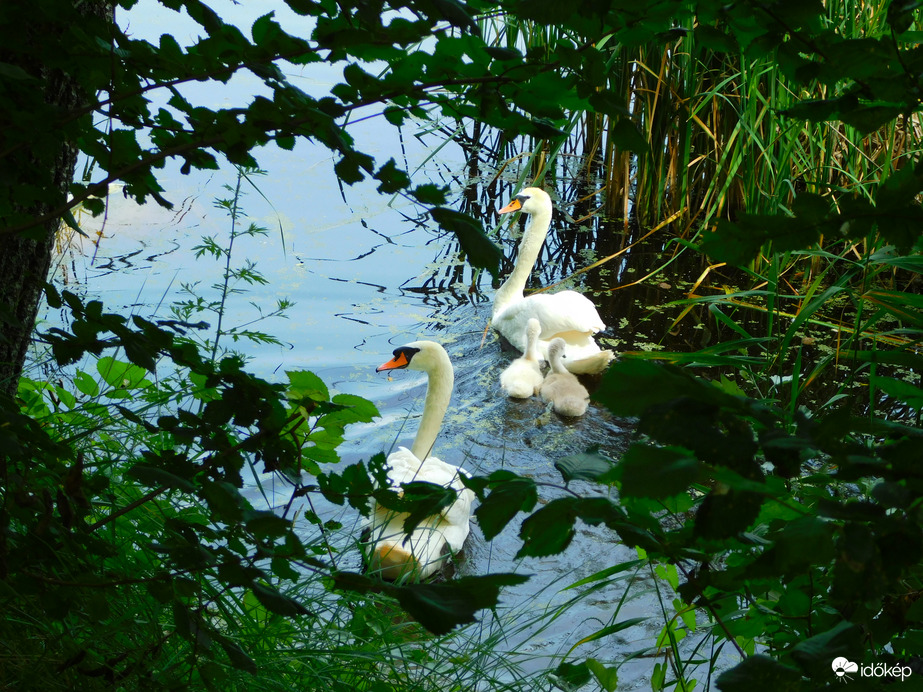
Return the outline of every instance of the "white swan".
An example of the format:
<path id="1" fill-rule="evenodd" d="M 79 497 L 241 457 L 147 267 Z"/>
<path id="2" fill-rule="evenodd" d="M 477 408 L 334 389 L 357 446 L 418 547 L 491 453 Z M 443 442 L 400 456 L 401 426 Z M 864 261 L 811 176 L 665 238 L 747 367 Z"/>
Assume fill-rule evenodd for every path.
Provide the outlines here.
<path id="1" fill-rule="evenodd" d="M 538 257 L 550 226 L 552 210 L 552 203 L 549 195 L 539 188 L 530 187 L 522 190 L 500 213 L 506 213 L 519 210 L 529 215 L 529 221 L 520 243 L 518 257 L 512 273 L 495 293 L 491 325 L 521 352 L 525 350 L 526 325 L 530 318 L 537 318 L 541 325 L 539 351 L 547 360 L 547 350 L 551 339 L 560 338 L 566 342 L 566 366 L 569 371 L 577 373 L 601 373 L 615 356 L 610 350 L 601 350 L 593 336 L 606 328 L 593 303 L 584 295 L 572 290 L 561 291 L 553 294 L 540 293 L 524 297 L 524 290 L 529 276 Z"/>
<path id="2" fill-rule="evenodd" d="M 549 358 L 551 369 L 541 385 L 540 392 L 543 401 L 552 403 L 554 411 L 563 416 L 578 417 L 584 415 L 588 407 L 589 399 L 589 394 L 585 387 L 577 380 L 576 376 L 567 370 L 562 361 L 566 343 L 561 339 L 554 339 L 549 346 Z"/>
<path id="3" fill-rule="evenodd" d="M 537 342 L 542 327 L 536 318 L 529 318 L 526 329 L 526 347 L 522 356 L 516 359 L 501 373 L 500 380 L 501 387 L 508 396 L 516 398 L 529 398 L 538 392 L 543 380 L 540 364 L 541 357 L 538 351 Z"/>
<path id="4" fill-rule="evenodd" d="M 366 548 L 370 566 L 384 578 L 395 579 L 406 576 L 422 579 L 434 573 L 443 566 L 447 558 L 446 546 L 452 553 L 460 551 L 469 533 L 469 524 L 474 494 L 461 483 L 460 474 L 468 475 L 464 470 L 429 455 L 442 424 L 452 394 L 454 375 L 450 359 L 442 346 L 432 341 L 417 341 L 394 349 L 394 358 L 378 367 L 377 372 L 402 368 L 424 371 L 429 376 L 423 415 L 411 450 L 401 447 L 387 457 L 389 483 L 394 488 L 400 489 L 401 484 L 413 481 L 425 481 L 457 490 L 458 496 L 454 503 L 439 514 L 426 518 L 407 536 L 402 528 L 407 514 L 394 512 L 374 503 L 370 522 L 370 539 Z"/>

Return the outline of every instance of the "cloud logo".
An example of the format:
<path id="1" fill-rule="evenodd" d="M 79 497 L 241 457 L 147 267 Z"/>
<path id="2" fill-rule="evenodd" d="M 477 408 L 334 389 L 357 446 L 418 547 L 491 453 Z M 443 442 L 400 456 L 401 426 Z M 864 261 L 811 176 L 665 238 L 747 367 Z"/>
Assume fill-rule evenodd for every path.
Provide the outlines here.
<path id="1" fill-rule="evenodd" d="M 849 679 L 849 673 L 858 673 L 859 669 L 858 664 L 850 661 L 844 657 L 838 657 L 832 661 L 832 668 L 838 679 Z"/>

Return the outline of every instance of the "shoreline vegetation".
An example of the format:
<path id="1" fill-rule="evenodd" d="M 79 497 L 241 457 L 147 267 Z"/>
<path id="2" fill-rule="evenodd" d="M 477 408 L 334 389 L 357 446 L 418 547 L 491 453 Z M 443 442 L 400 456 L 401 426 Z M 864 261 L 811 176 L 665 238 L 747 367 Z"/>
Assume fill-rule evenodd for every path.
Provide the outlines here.
<path id="1" fill-rule="evenodd" d="M 10 107 L 0 153 L 6 188 L 0 195 L 1 277 L 0 515 L 1 687 L 41 689 L 616 690 L 623 665 L 651 658 L 646 678 L 653 690 L 815 690 L 855 670 L 923 671 L 923 515 L 921 296 L 923 24 L 918 6 L 884 2 L 628 4 L 413 1 L 399 9 L 360 3 L 290 2 L 241 29 L 198 0 L 162 3 L 196 24 L 197 35 L 140 40 L 94 3 L 49 0 L 38 8 L 0 7 L 6 25 L 26 28 L 0 51 L 0 86 Z M 472 287 L 500 279 L 515 256 L 499 247 L 494 200 L 508 187 L 543 186 L 556 199 L 554 234 L 532 277 L 554 276 L 630 324 L 657 315 L 660 339 L 626 348 L 623 328 L 600 338 L 620 355 L 595 384 L 590 404 L 635 426 L 619 456 L 597 447 L 571 450 L 553 463 L 561 481 L 552 485 L 506 468 L 462 479 L 476 497 L 475 522 L 486 543 L 518 526 L 516 558 L 565 555 L 578 531 L 597 530 L 622 551 L 609 567 L 562 587 L 569 600 L 549 612 L 502 606 L 503 591 L 528 584 L 524 574 L 503 571 L 391 582 L 342 563 L 353 546 L 341 521 L 314 510 L 314 499 L 367 516 L 371 502 L 408 516 L 405 531 L 454 502 L 455 492 L 425 482 L 389 488 L 384 453 L 350 464 L 337 463 L 347 427 L 374 421 L 379 409 L 360 396 L 332 393 L 316 373 L 292 369 L 273 382 L 249 373 L 240 343 L 276 343 L 271 327 L 230 324 L 230 306 L 266 278 L 235 252 L 235 241 L 268 233 L 243 212 L 241 189 L 265 144 L 291 150 L 301 138 L 331 150 L 340 186 L 371 178 L 383 195 L 407 194 L 456 245 Z M 169 206 L 156 175 L 167 159 L 190 171 L 235 165 L 239 178 L 215 208 L 228 219 L 228 236 L 204 237 L 196 252 L 220 268 L 221 280 L 208 288 L 191 284 L 165 320 L 117 314 L 98 301 L 43 283 L 58 226 L 76 226 L 75 209 L 101 215 L 110 183 L 122 181 L 125 196 Z M 461 146 L 468 158 L 453 190 L 359 151 L 348 127 L 370 107 L 404 134 L 424 126 Z M 528 657 L 507 657 L 509 641 L 554 626 L 556 618 L 607 588 L 625 588 L 609 619 L 540 671 Z M 213 109 L 196 103 L 196 85 L 223 82 L 246 69 L 269 93 Z M 583 646 L 616 637 L 646 620 L 657 622 L 650 646 L 635 657 L 585 655 Z M 322 98 L 300 90 L 288 75 L 316 64 L 343 70 Z M 241 493 L 246 480 L 269 477 L 288 488 L 288 502 L 264 509 Z M 656 590 L 659 611 L 640 619 L 621 612 L 642 577 Z M 27 342 L 60 367 L 54 380 L 21 375 Z M 41 294 L 70 324 L 34 331 L 35 306 Z M 259 319 L 284 316 L 293 306 L 280 298 Z M 91 164 L 74 177 L 78 150 Z"/>

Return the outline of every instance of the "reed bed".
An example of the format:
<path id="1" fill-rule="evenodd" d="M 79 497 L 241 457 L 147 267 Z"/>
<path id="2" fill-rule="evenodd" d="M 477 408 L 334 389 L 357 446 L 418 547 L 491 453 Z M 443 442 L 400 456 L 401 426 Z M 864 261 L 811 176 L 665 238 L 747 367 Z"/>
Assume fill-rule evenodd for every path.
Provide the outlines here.
<path id="1" fill-rule="evenodd" d="M 856 129 L 838 122 L 810 122 L 786 116 L 787 109 L 802 101 L 830 97 L 827 87 L 819 82 L 806 88 L 793 82 L 775 60 L 715 50 L 712 30 L 691 20 L 674 28 L 677 38 L 671 44 L 623 45 L 608 41 L 606 36 L 560 36 L 552 28 L 497 16 L 481 21 L 483 31 L 495 45 L 533 50 L 566 39 L 601 52 L 608 70 L 608 87 L 626 103 L 631 122 L 649 144 L 650 151 L 640 155 L 620 147 L 618 129 L 626 127 L 625 118 L 590 112 L 574 113 L 569 120 L 569 139 L 554 147 L 539 141 L 531 142 L 533 179 L 551 173 L 549 163 L 554 154 L 582 155 L 585 178 L 599 187 L 602 214 L 636 222 L 641 227 L 650 227 L 675 214 L 680 228 L 706 228 L 720 218 L 732 219 L 740 213 L 762 214 L 789 210 L 798 192 L 811 192 L 834 197 L 842 194 L 869 196 L 906 157 L 919 153 L 923 123 L 918 112 L 890 123 L 870 135 L 861 135 Z M 826 3 L 828 25 L 847 37 L 886 36 L 885 17 L 888 3 L 883 0 L 855 0 Z M 509 152 L 498 146 L 492 150 L 502 161 Z"/>

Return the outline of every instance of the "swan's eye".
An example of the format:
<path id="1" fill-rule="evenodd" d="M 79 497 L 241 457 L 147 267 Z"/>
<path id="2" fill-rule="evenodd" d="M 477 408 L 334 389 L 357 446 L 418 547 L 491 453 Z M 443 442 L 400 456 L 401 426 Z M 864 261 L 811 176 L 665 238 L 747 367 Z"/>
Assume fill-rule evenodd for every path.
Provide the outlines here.
<path id="1" fill-rule="evenodd" d="M 415 354 L 420 352 L 420 348 L 408 347 L 400 347 L 394 350 L 393 354 L 397 360 L 402 356 L 408 363 L 413 358 Z"/>
<path id="2" fill-rule="evenodd" d="M 407 368 L 414 355 L 421 350 L 417 348 L 405 346 L 397 348 L 393 352 L 393 359 L 383 364 L 377 368 L 378 373 L 385 370 Z"/>

